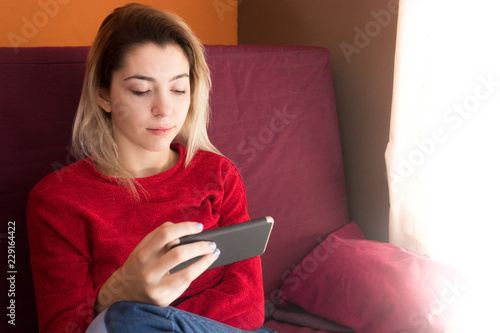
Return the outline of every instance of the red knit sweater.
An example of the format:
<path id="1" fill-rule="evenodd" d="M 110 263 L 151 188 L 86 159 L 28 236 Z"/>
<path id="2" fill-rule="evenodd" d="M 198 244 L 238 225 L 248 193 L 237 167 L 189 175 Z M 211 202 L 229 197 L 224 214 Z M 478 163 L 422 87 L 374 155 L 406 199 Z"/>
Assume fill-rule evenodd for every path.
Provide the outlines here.
<path id="1" fill-rule="evenodd" d="M 198 152 L 188 167 L 184 167 L 186 152 L 182 146 L 175 144 L 171 147 L 178 151 L 180 156 L 179 162 L 172 169 L 151 177 L 137 179 L 148 193 L 148 198 L 137 203 L 127 190 L 103 175 L 87 159 L 77 162 L 49 175 L 39 182 L 31 192 L 28 204 L 28 227 L 32 266 L 40 328 L 40 332 L 84 332 L 93 317 L 93 309 L 99 289 L 112 273 L 124 263 L 130 253 L 143 237 L 164 222 L 194 221 L 203 223 L 205 230 L 248 220 L 246 198 L 242 180 L 235 166 L 225 158 L 209 152 Z M 257 257 L 223 267 L 209 270 L 196 279 L 179 299 L 172 306 L 194 313 L 246 330 L 256 329 L 262 325 L 264 318 L 264 307 L 260 258 Z"/>

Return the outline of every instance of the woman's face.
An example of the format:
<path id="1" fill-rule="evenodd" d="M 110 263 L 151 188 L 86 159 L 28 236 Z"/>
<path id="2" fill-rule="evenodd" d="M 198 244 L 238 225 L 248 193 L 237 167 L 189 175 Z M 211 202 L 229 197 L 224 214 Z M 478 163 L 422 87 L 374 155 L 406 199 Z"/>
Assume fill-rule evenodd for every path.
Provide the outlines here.
<path id="1" fill-rule="evenodd" d="M 140 154 L 145 151 L 154 152 L 159 152 L 168 150 L 172 141 L 179 132 L 183 125 L 187 115 L 190 104 L 190 70 L 188 61 L 180 46 L 173 44 L 162 47 L 152 43 L 148 43 L 132 49 L 125 57 L 123 67 L 113 73 L 109 92 L 98 92 L 99 105 L 107 112 L 111 114 L 113 129 L 113 136 L 120 152 Z"/>

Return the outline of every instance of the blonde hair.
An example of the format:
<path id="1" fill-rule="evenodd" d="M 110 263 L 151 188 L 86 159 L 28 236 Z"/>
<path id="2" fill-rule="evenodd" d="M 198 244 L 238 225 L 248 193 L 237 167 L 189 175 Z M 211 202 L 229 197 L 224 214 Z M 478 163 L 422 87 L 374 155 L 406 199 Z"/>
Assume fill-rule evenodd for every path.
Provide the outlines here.
<path id="1" fill-rule="evenodd" d="M 77 158 L 86 158 L 91 157 L 93 162 L 101 172 L 118 179 L 138 197 L 137 183 L 130 174 L 119 162 L 117 146 L 113 138 L 111 116 L 97 104 L 97 94 L 100 90 L 109 91 L 113 72 L 121 68 L 125 56 L 133 49 L 143 44 L 152 42 L 160 46 L 175 44 L 181 47 L 190 65 L 190 86 L 191 96 L 190 105 L 184 125 L 175 140 L 185 145 L 187 152 L 185 166 L 189 165 L 197 150 L 204 150 L 219 153 L 209 140 L 207 130 L 210 112 L 208 102 L 211 85 L 210 72 L 205 59 L 203 45 L 194 35 L 187 24 L 176 15 L 139 4 L 130 4 L 116 9 L 103 21 L 88 55 L 81 97 L 74 122 L 72 137 L 72 151 Z"/>

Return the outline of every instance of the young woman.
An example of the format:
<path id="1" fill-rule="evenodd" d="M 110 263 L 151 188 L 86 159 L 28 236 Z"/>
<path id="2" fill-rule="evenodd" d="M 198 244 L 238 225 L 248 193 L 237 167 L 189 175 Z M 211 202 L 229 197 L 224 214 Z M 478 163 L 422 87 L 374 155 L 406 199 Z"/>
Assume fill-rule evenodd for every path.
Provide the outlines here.
<path id="1" fill-rule="evenodd" d="M 84 332 L 97 314 L 90 330 L 106 332 L 239 332 L 243 330 L 274 332 L 263 327 L 264 309 L 260 258 L 255 258 L 218 268 L 206 270 L 220 253 L 212 242 L 199 242 L 172 248 L 181 236 L 248 220 L 245 192 L 241 178 L 235 166 L 213 147 L 207 136 L 208 104 L 210 78 L 202 47 L 185 23 L 173 15 L 138 4 L 132 4 L 117 9 L 104 20 L 89 53 L 81 98 L 73 128 L 73 149 L 81 160 L 41 180 L 31 192 L 28 205 L 28 222 L 31 258 L 40 328 L 40 332 Z M 181 262 L 199 256 L 203 259 L 180 271 L 170 274 L 170 270 Z"/>

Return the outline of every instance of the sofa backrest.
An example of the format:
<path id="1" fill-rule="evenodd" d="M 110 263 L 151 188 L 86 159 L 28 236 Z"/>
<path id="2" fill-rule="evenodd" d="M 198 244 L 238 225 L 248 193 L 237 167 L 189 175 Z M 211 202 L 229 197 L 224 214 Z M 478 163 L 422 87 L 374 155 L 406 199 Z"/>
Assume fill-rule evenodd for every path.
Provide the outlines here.
<path id="1" fill-rule="evenodd" d="M 209 135 L 216 146 L 236 164 L 242 174 L 248 197 L 249 214 L 253 218 L 269 215 L 274 217 L 276 223 L 266 253 L 262 256 L 266 299 L 271 300 L 287 275 L 323 238 L 348 222 L 347 205 L 340 140 L 328 51 L 317 47 L 239 46 L 206 46 L 207 58 L 212 74 L 213 89 L 210 102 L 212 113 Z M 26 231 L 25 209 L 28 192 L 42 177 L 75 161 L 69 152 L 70 133 L 74 115 L 79 99 L 88 47 L 17 48 L 0 48 L 0 177 L 2 184 L 0 192 L 1 221 L 16 221 L 16 263 L 18 292 L 16 298 L 19 325 L 31 325 L 35 308 Z M 34 331 L 31 326 L 23 331 Z"/>

